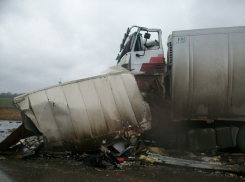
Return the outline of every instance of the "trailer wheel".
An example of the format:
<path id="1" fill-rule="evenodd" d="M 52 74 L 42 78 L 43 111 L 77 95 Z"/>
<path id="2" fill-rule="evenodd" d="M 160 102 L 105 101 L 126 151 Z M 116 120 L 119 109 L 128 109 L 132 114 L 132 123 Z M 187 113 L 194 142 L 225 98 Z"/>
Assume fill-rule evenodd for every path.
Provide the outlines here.
<path id="1" fill-rule="evenodd" d="M 241 151 L 245 153 L 245 125 L 243 126 L 239 129 L 239 131 L 237 135 L 237 144 Z"/>

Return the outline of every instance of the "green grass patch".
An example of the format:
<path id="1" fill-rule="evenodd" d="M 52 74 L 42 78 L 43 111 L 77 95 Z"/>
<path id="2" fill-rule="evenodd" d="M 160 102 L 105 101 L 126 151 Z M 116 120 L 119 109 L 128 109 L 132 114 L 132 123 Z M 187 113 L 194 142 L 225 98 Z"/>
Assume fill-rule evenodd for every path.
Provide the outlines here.
<path id="1" fill-rule="evenodd" d="M 9 107 L 14 107 L 13 104 L 13 98 L 0 98 L 0 106 Z"/>

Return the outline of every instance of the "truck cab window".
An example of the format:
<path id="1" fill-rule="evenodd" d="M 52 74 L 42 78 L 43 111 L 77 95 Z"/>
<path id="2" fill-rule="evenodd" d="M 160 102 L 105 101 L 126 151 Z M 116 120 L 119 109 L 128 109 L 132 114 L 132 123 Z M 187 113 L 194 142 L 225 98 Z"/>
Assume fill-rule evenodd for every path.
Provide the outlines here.
<path id="1" fill-rule="evenodd" d="M 137 38 L 135 46 L 135 51 L 141 51 L 145 49 L 146 51 L 149 50 L 155 50 L 160 48 L 159 38 L 158 36 L 158 32 L 149 32 L 148 33 L 150 33 L 150 39 L 146 39 L 141 36 L 145 34 L 146 33 L 147 33 L 146 31 L 141 31 L 137 36 Z"/>
<path id="2" fill-rule="evenodd" d="M 134 51 L 142 51 L 144 46 L 143 43 L 144 45 L 144 41 L 142 37 L 142 34 L 139 33 L 137 36 L 136 40 L 135 47 Z"/>

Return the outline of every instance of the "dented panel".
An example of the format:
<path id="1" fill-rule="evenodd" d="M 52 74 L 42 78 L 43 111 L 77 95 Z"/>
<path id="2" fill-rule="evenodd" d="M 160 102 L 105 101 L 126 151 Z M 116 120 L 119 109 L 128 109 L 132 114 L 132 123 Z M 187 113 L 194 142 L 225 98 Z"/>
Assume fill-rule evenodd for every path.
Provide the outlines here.
<path id="1" fill-rule="evenodd" d="M 63 86 L 64 93 L 66 97 L 67 102 L 72 120 L 73 125 L 75 134 L 77 137 L 77 139 L 81 138 L 85 139 L 93 137 L 92 136 L 92 134 L 87 112 L 86 107 L 83 100 L 79 87 L 77 83 L 73 83 L 75 84 L 68 84 Z"/>
<path id="2" fill-rule="evenodd" d="M 101 105 L 107 128 L 108 132 L 111 133 L 115 131 L 119 130 L 123 127 L 122 123 L 122 119 L 121 119 L 117 108 L 115 103 L 113 94 L 107 78 L 103 77 L 95 79 L 93 81 L 96 88 Z"/>
<path id="3" fill-rule="evenodd" d="M 108 77 L 109 82 L 112 87 L 112 91 L 118 111 L 119 111 L 121 120 L 124 127 L 133 126 L 138 124 L 135 114 L 133 111 L 132 106 L 129 99 L 125 86 L 120 75 L 114 75 Z M 112 86 L 115 85 L 114 87 Z"/>
<path id="4" fill-rule="evenodd" d="M 62 141 L 65 148 L 70 148 L 70 143 L 75 141 L 76 137 L 74 130 L 73 124 L 71 119 L 70 112 L 67 106 L 67 104 L 63 90 L 61 86 L 60 86 L 58 87 L 57 87 L 49 89 L 46 90 L 47 98 L 48 98 L 50 107 L 54 118 L 60 132 Z"/>
<path id="5" fill-rule="evenodd" d="M 128 79 L 130 75 L 128 75 L 124 74 L 126 75 L 121 75 L 122 80 L 124 85 L 125 85 L 126 91 L 128 95 L 130 103 L 131 103 L 133 110 L 138 121 L 144 121 L 145 116 L 144 105 L 142 105 L 142 95 L 137 93 L 138 88 L 136 87 L 132 87 L 131 84 L 132 86 L 135 82 L 135 80 Z M 143 116 L 142 114 L 143 112 Z"/>
<path id="6" fill-rule="evenodd" d="M 114 141 L 120 139 L 120 135 L 125 135 L 125 133 L 134 133 L 134 135 L 139 135 L 144 130 L 150 129 L 150 111 L 148 106 L 142 98 L 133 75 L 129 72 L 119 67 L 112 67 L 104 74 L 97 76 L 74 81 L 47 88 L 14 98 L 16 105 L 36 126 L 45 137 L 47 141 L 46 146 L 48 150 L 57 150 L 57 147 L 67 151 L 68 150 L 83 151 L 97 149 L 102 143 L 103 140 L 107 145 L 112 144 Z M 125 137 L 131 137 L 130 134 Z"/>
<path id="7" fill-rule="evenodd" d="M 84 100 L 85 106 L 86 106 L 90 124 L 92 133 L 92 136 L 97 136 L 106 135 L 108 132 L 107 127 L 102 109 L 102 107 L 98 96 L 97 91 L 93 83 L 93 80 L 85 80 L 87 81 L 79 82 L 78 84 L 81 91 L 82 96 Z"/>
<path id="8" fill-rule="evenodd" d="M 48 143 L 56 143 L 59 145 L 60 145 L 61 139 L 61 134 L 59 130 L 56 122 L 51 109 L 45 90 L 40 91 L 35 93 L 32 93 L 26 96 L 25 98 L 26 100 L 28 96 L 30 100 L 30 103 L 34 112 L 36 118 L 39 124 L 40 128 L 40 132 L 44 132 L 46 133 L 45 136 L 47 137 Z"/>

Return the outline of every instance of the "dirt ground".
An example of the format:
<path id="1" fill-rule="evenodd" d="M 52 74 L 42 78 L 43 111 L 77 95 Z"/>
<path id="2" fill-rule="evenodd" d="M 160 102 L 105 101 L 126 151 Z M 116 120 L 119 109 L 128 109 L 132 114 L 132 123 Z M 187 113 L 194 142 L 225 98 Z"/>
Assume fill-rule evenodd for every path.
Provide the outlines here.
<path id="1" fill-rule="evenodd" d="M 0 110 L 0 119 L 3 120 L 10 120 L 19 121 L 21 120 L 21 116 L 20 112 L 17 108 L 13 107 L 2 107 L 1 105 Z"/>
<path id="2" fill-rule="evenodd" d="M 67 181 L 78 181 L 107 182 L 111 181 L 132 182 L 143 182 L 162 181 L 171 182 L 180 181 L 197 182 L 195 181 L 204 182 L 208 181 L 223 182 L 233 182 L 244 181 L 244 178 L 240 176 L 228 173 L 190 169 L 191 168 L 183 168 L 174 166 L 153 164 L 155 165 L 143 165 L 138 163 L 130 164 L 123 166 L 122 170 L 109 170 L 101 168 L 90 167 L 85 165 L 81 162 L 76 162 L 71 158 L 67 158 L 63 159 L 42 157 L 40 158 L 18 159 L 5 156 L 5 159 L 0 160 L 0 177 L 1 181 L 39 181 L 60 181 L 58 182 Z"/>
<path id="3" fill-rule="evenodd" d="M 30 158 L 22 159 L 20 154 L 8 155 L 5 153 L 0 153 L 0 181 L 8 182 L 17 181 L 60 181 L 96 181 L 100 182 L 117 181 L 128 182 L 133 181 L 133 182 L 168 181 L 183 181 L 194 182 L 211 181 L 224 182 L 245 181 L 245 176 L 242 174 L 236 174 L 228 172 L 224 172 L 181 167 L 177 166 L 167 165 L 157 163 L 151 164 L 138 161 L 127 162 L 123 165 L 121 170 L 109 170 L 102 168 L 89 167 L 81 162 L 77 162 L 70 156 L 60 158 L 36 156 Z M 0 141 L 9 135 L 13 128 L 17 128 L 21 122 L 15 121 L 0 120 Z"/>
<path id="4" fill-rule="evenodd" d="M 108 182 L 112 181 L 133 182 L 143 182 L 160 181 L 173 182 L 177 181 L 200 182 L 214 181 L 217 182 L 232 182 L 245 181 L 245 175 L 234 173 L 209 170 L 205 170 L 190 168 L 176 166 L 156 163 L 153 164 L 145 163 L 138 161 L 127 162 L 123 165 L 121 170 L 110 170 L 103 168 L 90 167 L 84 164 L 80 161 L 76 162 L 71 155 L 61 158 L 48 157 L 38 156 L 40 157 L 35 156 L 30 158 L 22 159 L 20 154 L 16 155 L 6 155 L 6 153 L 0 153 L 0 181 L 9 182 L 35 181 L 40 182 L 52 181 L 56 182 L 69 181 L 77 181 Z M 18 121 L 0 120 L 0 141 L 10 134 L 13 128 L 17 128 L 20 124 Z"/>

